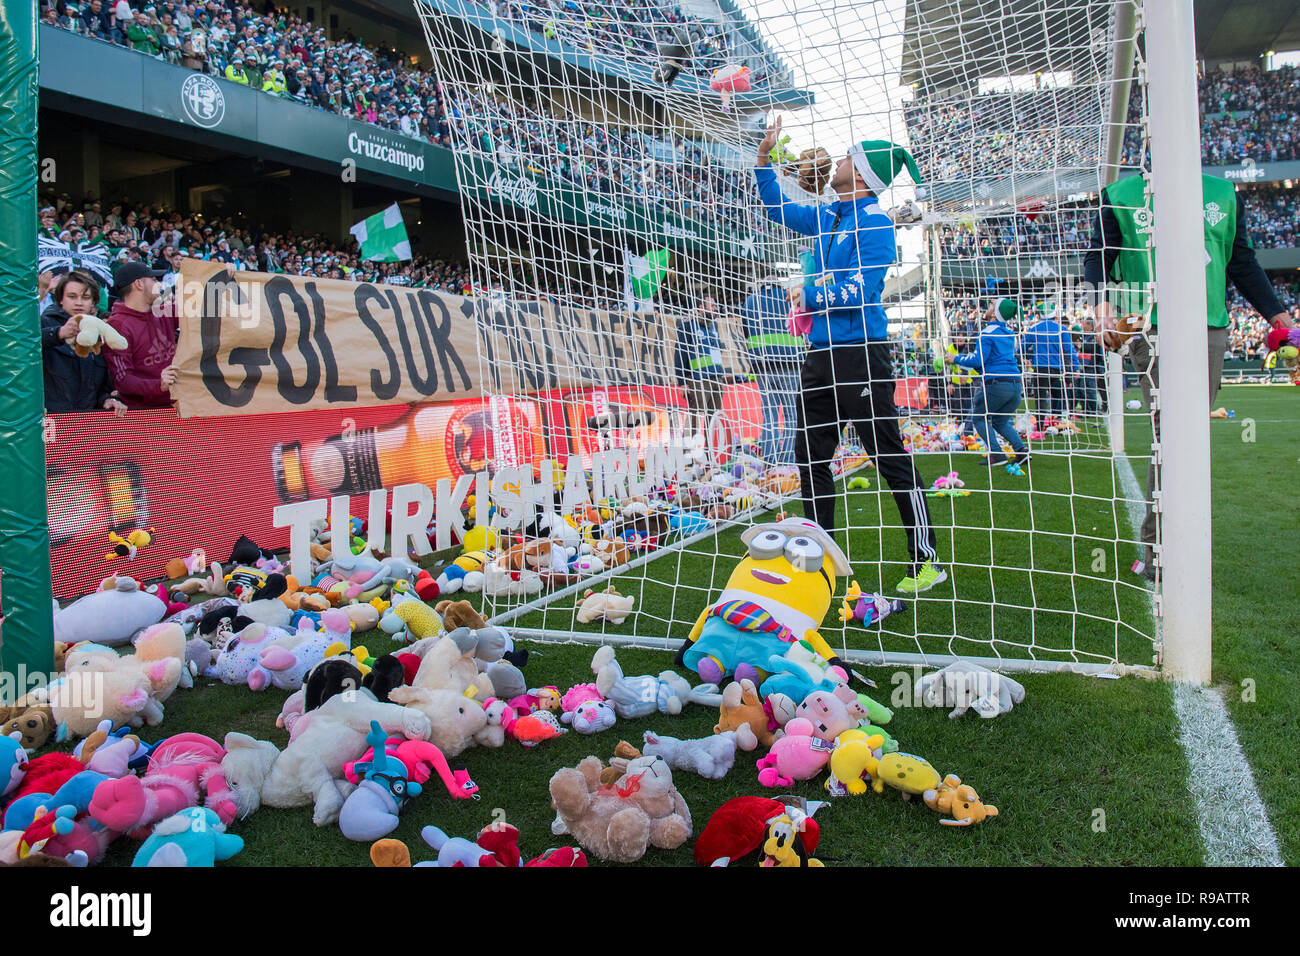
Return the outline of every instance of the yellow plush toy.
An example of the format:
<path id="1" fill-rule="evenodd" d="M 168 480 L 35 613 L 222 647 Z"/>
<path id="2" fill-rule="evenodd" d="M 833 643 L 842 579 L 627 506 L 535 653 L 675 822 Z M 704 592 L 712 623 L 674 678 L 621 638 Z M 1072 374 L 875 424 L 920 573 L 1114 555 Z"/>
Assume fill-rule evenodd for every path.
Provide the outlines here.
<path id="1" fill-rule="evenodd" d="M 847 730 L 837 738 L 837 744 L 830 758 L 830 775 L 825 784 L 827 790 L 833 795 L 860 795 L 866 793 L 867 785 L 863 777 L 868 774 L 868 765 L 880 762 L 885 741 L 884 737 L 878 734 L 869 736 L 862 730 Z"/>
<path id="2" fill-rule="evenodd" d="M 465 532 L 462 543 L 465 551 L 470 552 L 481 552 L 492 551 L 497 547 L 499 536 L 496 530 L 486 525 L 477 525 Z"/>
<path id="3" fill-rule="evenodd" d="M 922 795 L 941 786 L 941 778 L 935 769 L 923 758 L 901 752 L 883 755 L 878 761 L 874 756 L 867 759 L 865 768 L 872 780 L 872 789 L 878 794 L 882 794 L 885 785 L 901 790 L 904 800 L 910 800 L 912 796 Z"/>
<path id="4" fill-rule="evenodd" d="M 443 629 L 441 620 L 433 608 L 413 596 L 394 595 L 394 600 L 387 613 L 383 615 L 379 622 L 380 628 L 392 635 L 395 640 L 410 642 L 436 636 L 441 633 Z"/>
<path id="5" fill-rule="evenodd" d="M 823 862 L 808 856 L 796 825 L 789 815 L 782 815 L 772 820 L 768 825 L 763 844 L 763 857 L 759 867 L 824 867 Z"/>
<path id="6" fill-rule="evenodd" d="M 928 807 L 942 814 L 950 815 L 953 819 L 941 819 L 940 824 L 947 826 L 965 827 L 983 822 L 987 818 L 999 816 L 997 807 L 984 804 L 973 787 L 962 783 L 959 777 L 951 774 L 945 777 L 937 789 L 927 789 L 921 796 Z"/>
<path id="7" fill-rule="evenodd" d="M 831 535 L 810 519 L 788 518 L 775 523 L 752 526 L 741 537 L 749 552 L 735 568 L 721 594 L 701 614 L 678 655 L 677 662 L 698 673 L 704 682 L 719 684 L 729 675 L 761 683 L 767 673 L 762 669 L 773 656 L 781 657 L 793 642 L 804 639 L 827 661 L 835 655 L 817 630 L 832 603 L 838 577 L 850 574 L 850 563 Z"/>

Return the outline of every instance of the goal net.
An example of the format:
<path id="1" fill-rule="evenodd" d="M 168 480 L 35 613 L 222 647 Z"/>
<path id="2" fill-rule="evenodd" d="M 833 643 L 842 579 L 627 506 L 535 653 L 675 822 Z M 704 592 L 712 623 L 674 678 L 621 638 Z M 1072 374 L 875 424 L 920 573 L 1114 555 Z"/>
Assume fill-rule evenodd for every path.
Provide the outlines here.
<path id="1" fill-rule="evenodd" d="M 1123 453 L 1111 454 L 1125 397 L 1112 388 L 1078 288 L 1103 186 L 1118 172 L 1118 141 L 1129 158 L 1144 154 L 1143 114 L 1125 110 L 1133 53 L 1118 56 L 1113 2 L 791 2 L 787 0 L 531 0 L 416 0 L 440 82 L 454 154 L 481 325 L 480 379 L 495 382 L 486 463 L 540 487 L 538 512 L 494 513 L 484 614 L 533 638 L 635 643 L 677 649 L 746 554 L 745 529 L 804 511 L 797 460 L 810 460 L 821 511 L 850 563 L 820 633 L 849 660 L 934 665 L 956 656 L 996 661 L 1003 669 L 1151 669 L 1156 655 L 1155 627 L 1145 583 L 1131 572 L 1144 496 Z M 827 360 L 810 392 L 804 349 L 787 324 L 787 289 L 844 294 L 831 242 L 847 240 L 830 221 L 837 161 L 861 141 L 885 141 L 909 150 L 917 165 L 877 187 L 875 215 L 889 214 L 894 247 L 854 263 L 868 304 L 853 321 L 882 324 L 890 344 L 870 347 L 869 390 L 853 364 Z M 983 377 L 948 358 L 971 355 L 991 303 L 1008 315 L 1025 393 L 1008 415 L 1032 459 L 1021 468 L 998 463 L 1017 450 L 971 411 Z M 776 116 L 782 125 L 771 163 L 785 213 L 770 217 L 754 175 L 756 148 Z M 587 351 L 587 366 L 559 373 L 531 346 L 539 322 Z M 873 625 L 839 615 L 848 583 L 904 604 Z M 540 390 L 562 399 L 530 442 L 514 426 Z M 596 616 L 583 595 L 612 586 L 633 604 L 626 617 Z M 898 592 L 905 579 L 922 580 L 927 561 L 948 579 L 917 595 Z M 1140 443 L 1146 410 L 1135 412 L 1128 439 Z M 842 299 L 822 316 L 849 315 Z M 819 427 L 799 431 L 800 411 Z"/>

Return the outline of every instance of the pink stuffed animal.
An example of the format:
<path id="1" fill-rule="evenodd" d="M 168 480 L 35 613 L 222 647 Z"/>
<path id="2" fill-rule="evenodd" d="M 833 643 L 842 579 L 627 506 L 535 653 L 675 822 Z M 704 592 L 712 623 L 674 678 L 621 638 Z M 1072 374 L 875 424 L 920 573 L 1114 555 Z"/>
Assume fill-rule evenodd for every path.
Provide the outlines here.
<path id="1" fill-rule="evenodd" d="M 965 482 L 960 478 L 957 471 L 950 471 L 947 475 L 936 478 L 932 486 L 935 490 L 954 489 L 965 488 Z"/>
<path id="2" fill-rule="evenodd" d="M 518 718 L 517 712 L 505 701 L 499 698 L 491 697 L 482 703 L 486 719 L 486 725 L 474 735 L 474 742 L 480 745 L 494 748 L 502 746 Z"/>
<path id="3" fill-rule="evenodd" d="M 855 693 L 848 685 L 841 683 L 836 685 L 833 692 L 815 691 L 807 695 L 802 703 L 796 708 L 794 717 L 806 720 L 812 727 L 811 734 L 831 745 L 840 734 L 859 725 L 859 721 L 868 716 L 868 712 Z M 790 733 L 790 723 L 786 723 L 786 734 Z"/>
<path id="4" fill-rule="evenodd" d="M 576 684 L 562 696 L 560 703 L 561 712 L 567 712 L 576 710 L 578 706 L 589 701 L 602 701 L 604 697 L 597 688 L 595 683 Z"/>
<path id="5" fill-rule="evenodd" d="M 461 765 L 451 768 L 441 750 L 428 742 L 398 738 L 389 738 L 385 743 L 385 752 L 401 762 L 406 767 L 409 780 L 424 785 L 435 771 L 453 799 L 477 799 L 478 787 L 470 777 L 466 768 Z M 351 783 L 359 784 L 365 775 L 355 773 L 355 764 L 360 763 L 370 764 L 373 757 L 373 748 L 368 748 L 362 757 L 355 761 L 349 761 L 343 764 L 344 777 Z"/>
<path id="6" fill-rule="evenodd" d="M 757 763 L 760 783 L 766 787 L 789 786 L 797 780 L 808 780 L 817 776 L 829 761 L 834 745 L 814 735 L 814 726 L 809 720 L 797 716 L 786 724 L 784 737 L 774 743 L 769 753 Z"/>
<path id="7" fill-rule="evenodd" d="M 228 825 L 235 819 L 237 808 L 223 774 L 222 761 L 226 754 L 224 748 L 211 738 L 195 733 L 180 733 L 162 741 L 150 756 L 148 769 L 143 777 L 128 776 L 104 781 L 95 790 L 89 810 L 91 816 L 108 829 L 129 832 L 133 836 L 147 836 L 153 824 L 187 808 L 199 805 L 200 799 Z"/>

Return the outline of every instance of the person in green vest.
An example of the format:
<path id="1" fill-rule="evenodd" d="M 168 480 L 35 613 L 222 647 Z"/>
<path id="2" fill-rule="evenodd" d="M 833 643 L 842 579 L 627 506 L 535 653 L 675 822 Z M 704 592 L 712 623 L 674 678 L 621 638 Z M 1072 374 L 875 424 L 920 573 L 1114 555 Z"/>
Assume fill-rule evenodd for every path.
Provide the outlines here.
<path id="1" fill-rule="evenodd" d="M 287 96 L 287 85 L 281 62 L 276 59 L 263 76 L 261 88 L 263 92 L 268 92 L 278 96 Z"/>
<path id="2" fill-rule="evenodd" d="M 1160 386 L 1154 343 L 1158 332 L 1157 310 L 1149 295 L 1154 269 L 1152 201 L 1145 176 L 1141 173 L 1121 178 L 1103 190 L 1101 207 L 1084 265 L 1085 288 L 1094 290 L 1094 311 L 1105 347 L 1118 351 L 1121 341 L 1116 332 L 1116 312 L 1149 317 L 1150 330 L 1128 340 L 1128 350 L 1140 382 L 1145 405 L 1151 409 L 1152 392 Z M 1273 327 L 1292 327 L 1292 317 L 1283 308 L 1249 241 L 1243 202 L 1232 183 L 1214 176 L 1203 174 L 1201 203 L 1204 229 L 1209 386 L 1206 413 L 1220 390 L 1229 323 L 1225 294 L 1229 279 L 1260 314 L 1268 317 Z M 1160 485 L 1154 455 L 1148 468 L 1146 513 L 1140 532 L 1145 555 L 1135 568 L 1149 580 L 1155 580 L 1154 553 L 1156 522 L 1152 506 L 1152 493 Z M 1106 282 L 1124 283 L 1124 289 L 1106 294 Z M 1153 409 L 1154 435 L 1159 438 L 1160 412 Z M 1174 317 L 1173 322 L 1190 321 L 1191 317 Z"/>
<path id="3" fill-rule="evenodd" d="M 237 56 L 232 59 L 230 63 L 225 69 L 224 75 L 227 80 L 247 86 L 249 85 L 249 78 L 243 67 L 243 59 Z"/>

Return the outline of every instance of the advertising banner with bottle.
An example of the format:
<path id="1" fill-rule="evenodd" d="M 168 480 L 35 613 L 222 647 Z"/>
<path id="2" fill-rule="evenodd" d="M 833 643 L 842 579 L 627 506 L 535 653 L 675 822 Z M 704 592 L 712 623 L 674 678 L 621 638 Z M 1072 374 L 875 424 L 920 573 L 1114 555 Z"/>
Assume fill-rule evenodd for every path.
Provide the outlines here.
<path id="1" fill-rule="evenodd" d="M 541 302 L 520 302 L 498 297 L 465 298 L 428 289 L 248 272 L 228 273 L 221 263 L 185 260 L 176 287 L 180 334 L 175 360 L 180 377 L 174 392 L 181 418 L 272 413 L 308 409 L 342 409 L 379 404 L 459 400 L 490 394 L 536 393 L 568 386 L 671 386 L 676 325 L 657 314 L 582 310 Z"/>
<path id="2" fill-rule="evenodd" d="M 412 482 L 432 485 L 506 464 L 538 470 L 547 459 L 564 468 L 573 455 L 589 468 L 596 454 L 615 448 L 635 448 L 639 460 L 650 445 L 665 445 L 681 427 L 682 397 L 675 388 L 614 387 L 553 390 L 534 395 L 442 402 L 183 419 L 172 409 L 135 410 L 121 417 L 105 412 L 56 414 L 45 419 L 46 479 L 55 596 L 64 599 L 93 591 L 104 577 L 122 573 L 144 581 L 161 579 L 166 562 L 203 548 L 208 561 L 224 562 L 241 533 L 268 549 L 288 545 L 287 530 L 274 526 L 273 511 L 277 505 L 342 494 L 354 496 L 352 514 L 365 518 L 367 493 Z M 720 419 L 728 432 L 719 442 L 756 439 L 760 424 L 759 401 L 753 384 L 731 386 L 724 395 Z M 110 532 L 123 537 L 136 528 L 152 529 L 152 542 L 130 559 L 113 555 Z M 6 567 L 6 580 L 40 571 Z"/>

